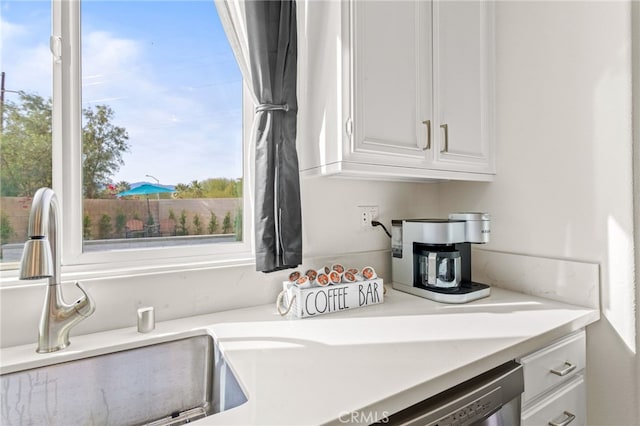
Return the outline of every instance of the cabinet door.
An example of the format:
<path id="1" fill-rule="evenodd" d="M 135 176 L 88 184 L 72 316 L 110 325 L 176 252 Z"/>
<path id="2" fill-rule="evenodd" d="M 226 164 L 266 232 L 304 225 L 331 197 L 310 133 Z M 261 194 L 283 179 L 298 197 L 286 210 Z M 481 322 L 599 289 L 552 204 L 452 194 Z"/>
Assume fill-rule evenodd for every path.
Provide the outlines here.
<path id="1" fill-rule="evenodd" d="M 525 385 L 525 389 L 522 399 L 525 404 L 531 401 L 546 390 L 557 386 L 582 370 L 586 367 L 586 331 L 581 330 L 531 354 L 521 358 L 519 362 L 523 365 Z"/>
<path id="2" fill-rule="evenodd" d="M 493 2 L 485 1 L 437 1 L 433 3 L 434 47 L 434 89 L 436 122 L 434 128 L 435 144 L 434 155 L 435 167 L 442 169 L 486 173 L 494 172 L 492 151 L 493 123 Z"/>
<path id="3" fill-rule="evenodd" d="M 545 397 L 522 412 L 522 426 L 554 425 L 571 424 L 571 426 L 583 426 L 587 424 L 586 417 L 586 395 L 584 378 L 581 373 L 568 381 L 567 383 Z"/>
<path id="4" fill-rule="evenodd" d="M 426 163 L 424 149 L 428 142 L 426 120 L 432 120 L 429 124 L 433 124 L 431 100 L 431 2 L 427 1 L 353 1 L 353 56 L 354 72 L 354 140 L 347 155 L 351 154 L 360 161 L 376 162 L 406 166 Z"/>

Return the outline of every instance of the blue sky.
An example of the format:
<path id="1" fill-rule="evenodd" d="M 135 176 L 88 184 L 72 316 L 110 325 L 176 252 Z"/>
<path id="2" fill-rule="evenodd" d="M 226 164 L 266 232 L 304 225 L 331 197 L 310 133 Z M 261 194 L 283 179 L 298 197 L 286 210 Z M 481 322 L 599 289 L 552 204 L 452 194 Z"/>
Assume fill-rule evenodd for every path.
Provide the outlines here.
<path id="1" fill-rule="evenodd" d="M 96 1 L 84 1 L 82 8 L 83 106 L 107 104 L 115 111 L 114 124 L 128 129 L 131 150 L 123 156 L 125 163 L 114 177 L 114 181 L 125 180 L 131 182 L 147 180 L 146 173 L 155 176 L 164 184 L 187 183 L 214 177 L 237 178 L 242 176 L 241 131 L 241 76 L 217 16 L 213 1 Z M 2 70 L 7 73 L 7 89 L 35 92 L 46 97 L 51 95 L 51 63 L 48 48 L 50 29 L 50 3 L 46 1 L 22 1 L 2 1 Z"/>

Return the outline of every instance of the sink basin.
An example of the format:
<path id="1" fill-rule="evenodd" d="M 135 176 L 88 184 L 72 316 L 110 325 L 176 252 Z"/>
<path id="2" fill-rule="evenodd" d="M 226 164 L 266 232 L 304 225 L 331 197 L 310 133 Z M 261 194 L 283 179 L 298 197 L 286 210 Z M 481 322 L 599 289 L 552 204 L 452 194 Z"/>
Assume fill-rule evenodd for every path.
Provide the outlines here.
<path id="1" fill-rule="evenodd" d="M 28 424 L 69 425 L 73 424 L 92 425 L 175 425 L 184 424 L 240 405 L 248 400 L 211 336 L 200 335 L 170 341 L 11 373 L 0 376 L 1 402 L 2 410 L 0 424 L 8 426 Z"/>

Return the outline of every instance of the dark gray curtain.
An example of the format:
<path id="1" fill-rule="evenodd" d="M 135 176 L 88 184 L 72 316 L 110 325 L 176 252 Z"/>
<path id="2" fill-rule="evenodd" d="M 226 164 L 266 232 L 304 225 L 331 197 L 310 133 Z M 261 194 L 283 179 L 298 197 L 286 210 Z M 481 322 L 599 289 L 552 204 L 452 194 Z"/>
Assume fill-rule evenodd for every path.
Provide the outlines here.
<path id="1" fill-rule="evenodd" d="M 259 104 L 256 108 L 255 141 L 255 235 L 256 267 L 258 271 L 268 272 L 295 267 L 302 263 L 302 237 L 299 175 L 296 142 L 297 100 L 296 96 L 297 58 L 296 1 L 252 0 L 245 3 L 245 7 L 249 56 L 249 67 L 252 81 L 248 82 Z"/>

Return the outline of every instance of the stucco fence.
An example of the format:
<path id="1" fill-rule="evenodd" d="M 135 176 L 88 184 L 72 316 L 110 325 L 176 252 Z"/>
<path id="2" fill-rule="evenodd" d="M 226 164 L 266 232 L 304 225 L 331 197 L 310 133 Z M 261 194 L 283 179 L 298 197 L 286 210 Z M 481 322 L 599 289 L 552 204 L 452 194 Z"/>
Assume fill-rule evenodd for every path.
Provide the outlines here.
<path id="1" fill-rule="evenodd" d="M 215 233 L 222 233 L 223 220 L 226 214 L 230 213 L 232 224 L 230 233 L 234 233 L 233 222 L 239 209 L 243 206 L 241 198 L 187 199 L 156 199 L 155 195 L 151 195 L 148 201 L 144 198 L 135 200 L 125 199 L 85 199 L 83 216 L 88 217 L 90 224 L 87 228 L 89 239 L 110 238 L 124 238 L 122 232 L 117 232 L 116 219 L 119 215 L 127 220 L 137 218 L 147 223 L 149 210 L 155 223 L 159 224 L 161 219 L 168 219 L 172 211 L 176 219 L 177 226 L 180 227 L 180 216 L 184 212 L 189 236 L 196 234 L 196 227 L 194 223 L 194 217 L 198 214 L 203 234 L 208 234 L 208 226 L 212 212 L 216 215 L 218 227 Z M 9 231 L 1 243 L 21 243 L 25 241 L 27 236 L 28 219 L 32 198 L 28 197 L 0 197 L 0 212 L 8 221 Z M 100 223 L 103 219 L 103 215 L 108 215 L 111 231 L 108 236 L 104 236 L 104 225 L 101 229 Z"/>

